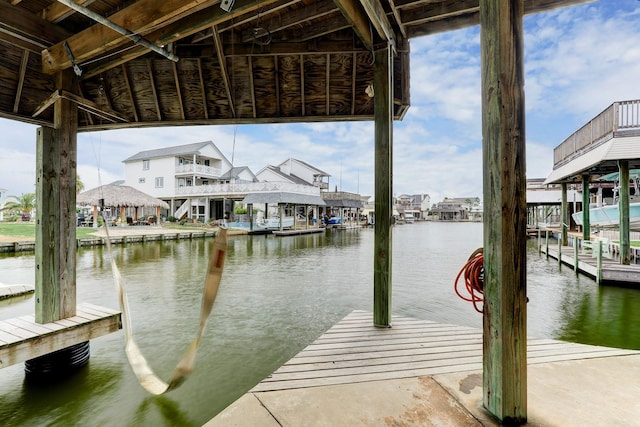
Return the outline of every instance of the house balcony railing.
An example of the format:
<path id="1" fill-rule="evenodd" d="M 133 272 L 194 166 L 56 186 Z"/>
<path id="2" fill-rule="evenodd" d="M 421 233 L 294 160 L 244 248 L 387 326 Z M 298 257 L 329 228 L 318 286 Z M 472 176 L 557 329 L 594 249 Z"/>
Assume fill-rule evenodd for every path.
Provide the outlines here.
<path id="1" fill-rule="evenodd" d="M 554 149 L 554 169 L 591 150 L 614 137 L 619 136 L 629 136 L 637 134 L 640 130 L 640 100 L 625 101 L 615 102 L 602 112 L 569 137 Z"/>
<path id="2" fill-rule="evenodd" d="M 205 177 L 217 178 L 221 176 L 222 172 L 220 168 L 190 163 L 192 164 L 187 164 L 177 165 L 175 171 L 176 175 L 186 175 L 190 174 Z"/>
<path id="3" fill-rule="evenodd" d="M 271 192 L 284 192 L 309 195 L 315 195 L 320 196 L 320 189 L 314 186 L 279 182 L 254 182 L 250 183 L 218 184 L 179 187 L 175 190 L 177 196 L 215 196 L 242 197 L 250 193 Z"/>

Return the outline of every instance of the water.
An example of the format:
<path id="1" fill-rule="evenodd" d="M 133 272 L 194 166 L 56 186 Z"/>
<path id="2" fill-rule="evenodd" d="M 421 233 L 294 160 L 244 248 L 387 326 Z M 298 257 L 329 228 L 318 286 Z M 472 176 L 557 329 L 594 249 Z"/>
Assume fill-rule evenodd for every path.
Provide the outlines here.
<path id="1" fill-rule="evenodd" d="M 137 383 L 124 356 L 122 331 L 92 341 L 89 366 L 60 384 L 37 387 L 25 383 L 22 364 L 0 370 L 0 421 L 7 426 L 79 425 L 123 426 L 200 426 L 353 310 L 373 310 L 373 229 L 355 231 L 334 231 L 323 234 L 285 237 L 261 236 L 231 238 L 221 289 L 197 358 L 195 374 L 180 388 L 162 397 L 149 396 Z M 202 283 L 209 250 L 209 240 L 148 242 L 115 248 L 115 256 L 127 286 L 136 340 L 158 375 L 166 379 L 196 332 Z M 640 290 L 596 286 L 593 280 L 575 274 L 538 254 L 531 239 L 528 258 L 528 332 L 531 336 L 560 339 L 611 346 L 640 349 Z M 481 328 L 483 320 L 470 304 L 462 301 L 453 293 L 453 280 L 471 252 L 482 245 L 482 223 L 417 223 L 393 228 L 393 314 Z M 78 253 L 78 300 L 116 308 L 117 302 L 104 247 L 81 249 Z M 7 283 L 33 283 L 34 255 L 17 254 L 0 257 L 0 281 Z M 33 296 L 0 303 L 0 319 L 33 313 Z"/>

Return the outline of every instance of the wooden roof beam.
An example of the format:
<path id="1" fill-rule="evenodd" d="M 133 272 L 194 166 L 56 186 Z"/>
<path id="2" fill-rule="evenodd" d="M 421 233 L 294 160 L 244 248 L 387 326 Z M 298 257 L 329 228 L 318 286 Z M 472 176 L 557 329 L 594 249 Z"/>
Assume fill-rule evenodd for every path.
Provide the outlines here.
<path id="1" fill-rule="evenodd" d="M 172 67 L 174 76 L 176 89 L 180 112 L 181 118 L 183 120 L 185 120 L 184 102 L 183 101 L 180 86 L 180 81 L 178 72 L 177 65 L 174 61 L 172 64 L 173 68 Z"/>
<path id="2" fill-rule="evenodd" d="M 214 26 L 212 32 L 216 54 L 220 68 L 225 88 L 230 109 L 232 113 L 232 117 L 236 118 L 236 113 L 235 108 L 234 101 L 231 95 L 231 86 L 226 59 L 223 49 L 223 44 L 221 40 L 220 35 L 215 26 Z"/>
<path id="3" fill-rule="evenodd" d="M 183 17 L 216 3 L 218 0 L 165 0 L 161 2 L 154 0 L 139 0 L 130 6 L 119 11 L 109 17 L 109 21 L 134 33 L 142 35 L 151 32 L 156 28 L 168 25 Z M 72 36 L 65 40 L 74 56 L 76 62 L 80 63 L 98 57 L 113 48 L 127 43 L 131 40 L 126 36 L 119 33 L 100 24 L 96 24 Z M 42 64 L 43 72 L 51 74 L 71 67 L 71 63 L 63 43 L 58 43 L 42 52 L 43 59 Z M 145 52 L 149 50 L 145 48 Z"/>
<path id="4" fill-rule="evenodd" d="M 366 13 L 363 7 L 359 2 L 351 0 L 334 0 L 336 4 L 348 22 L 353 28 L 355 32 L 363 43 L 369 50 L 373 50 L 373 35 L 371 31 L 370 22 Z"/>
<path id="5" fill-rule="evenodd" d="M 136 103 L 133 97 L 133 92 L 130 80 L 128 74 L 126 65 L 122 63 L 122 72 L 125 84 L 129 98 L 130 104 L 132 108 L 134 116 L 134 121 L 138 122 L 139 120 L 138 114 L 136 108 Z"/>
<path id="6" fill-rule="evenodd" d="M 468 9 L 466 14 L 455 16 L 451 13 L 451 17 L 439 20 L 436 10 L 433 10 L 434 15 L 425 15 L 419 18 L 403 15 L 402 10 L 402 6 L 398 6 L 401 10 L 402 21 L 406 26 L 407 37 L 412 38 L 475 26 L 480 24 L 479 11 L 479 0 L 472 0 L 478 6 L 474 7 L 469 7 L 471 1 L 465 0 Z M 524 11 L 525 15 L 543 12 L 565 7 L 594 2 L 596 0 L 567 0 L 559 4 L 557 0 L 524 0 Z M 419 28 L 412 27 L 409 23 L 405 22 L 404 19 L 414 20 L 422 23 Z M 430 24 L 427 22 L 434 21 Z"/>
<path id="7" fill-rule="evenodd" d="M 13 6 L 5 1 L 0 1 L 0 15 L 2 18 L 0 21 L 0 40 L 5 40 L 4 34 L 10 36 L 6 41 L 12 44 L 13 38 L 24 41 L 30 45 L 39 47 L 38 53 L 43 48 L 48 47 L 65 39 L 71 34 L 59 27 L 29 12 L 21 7 Z"/>
<path id="8" fill-rule="evenodd" d="M 42 11 L 42 17 L 46 20 L 50 22 L 57 23 L 61 21 L 74 14 L 76 12 L 63 4 L 58 2 L 54 2 Z M 79 5 L 84 6 L 88 6 L 97 0 L 73 0 Z"/>
<path id="9" fill-rule="evenodd" d="M 155 104 L 158 121 L 162 121 L 163 120 L 155 84 L 153 68 L 151 60 L 147 60 L 147 66 L 149 74 L 149 82 L 151 86 L 152 92 L 152 97 Z"/>
<path id="10" fill-rule="evenodd" d="M 289 12 L 282 16 L 279 15 L 271 19 L 262 20 L 258 23 L 262 27 L 267 28 L 272 35 L 278 32 L 289 28 L 298 26 L 307 22 L 311 19 L 315 19 L 339 12 L 338 8 L 333 0 L 321 0 L 319 3 Z M 244 35 L 242 41 L 246 43 L 253 40 L 252 35 Z"/>
<path id="11" fill-rule="evenodd" d="M 396 52 L 396 43 L 397 37 L 394 31 L 379 0 L 360 0 L 360 1 L 372 24 L 381 38 L 389 43 L 394 53 Z"/>
<path id="12" fill-rule="evenodd" d="M 21 62 L 19 79 L 15 97 L 13 111 L 14 114 L 18 113 L 21 96 L 24 83 L 25 76 L 28 62 L 29 51 L 24 49 Z"/>
<path id="13" fill-rule="evenodd" d="M 208 106 L 205 88 L 205 84 L 202 69 L 202 62 L 201 58 L 197 58 L 198 69 L 198 73 L 200 84 L 201 95 L 203 100 L 203 111 L 205 119 L 209 119 L 208 110 Z M 228 85 L 227 90 L 228 92 Z"/>
<path id="14" fill-rule="evenodd" d="M 66 99 L 77 104 L 78 108 L 82 110 L 114 123 L 117 122 L 127 123 L 128 120 L 115 111 L 100 106 L 89 100 L 62 89 L 59 89 L 55 91 L 46 99 L 41 103 L 31 117 L 36 117 L 60 99 Z"/>
<path id="15" fill-rule="evenodd" d="M 145 38 L 159 45 L 166 45 L 190 36 L 210 27 L 233 19 L 246 13 L 258 10 L 267 7 L 278 0 L 236 0 L 234 7 L 230 12 L 226 12 L 217 5 L 204 10 L 200 13 L 196 13 L 186 18 L 171 24 L 159 30 L 147 34 Z M 89 77 L 94 76 L 147 53 L 148 49 L 138 47 L 134 47 L 129 51 L 113 60 L 105 62 L 98 66 L 86 70 L 84 76 Z"/>

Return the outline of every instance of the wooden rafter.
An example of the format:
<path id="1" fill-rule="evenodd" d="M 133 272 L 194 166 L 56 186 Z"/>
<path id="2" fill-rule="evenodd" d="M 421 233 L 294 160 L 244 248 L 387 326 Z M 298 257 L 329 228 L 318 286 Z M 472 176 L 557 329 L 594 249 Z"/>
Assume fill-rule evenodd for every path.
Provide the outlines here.
<path id="1" fill-rule="evenodd" d="M 331 64 L 330 59 L 330 55 L 328 52 L 326 55 L 326 59 L 325 82 L 325 91 L 326 95 L 325 97 L 326 115 L 330 115 L 330 66 Z"/>
<path id="2" fill-rule="evenodd" d="M 366 13 L 368 16 L 370 21 L 380 37 L 391 45 L 394 51 L 396 50 L 396 43 L 397 37 L 387 17 L 380 0 L 360 0 L 360 2 L 364 8 Z"/>
<path id="3" fill-rule="evenodd" d="M 134 117 L 134 121 L 138 122 L 139 121 L 138 112 L 137 114 L 136 104 L 133 97 L 133 92 L 128 74 L 126 65 L 122 63 L 122 73 L 129 98 L 131 104 Z"/>
<path id="4" fill-rule="evenodd" d="M 46 20 L 53 23 L 58 23 L 77 12 L 64 5 L 58 2 L 54 2 L 42 11 L 41 16 Z M 84 6 L 88 6 L 96 0 L 73 0 L 79 5 Z"/>
<path id="5" fill-rule="evenodd" d="M 171 24 L 159 30 L 153 31 L 145 35 L 146 39 L 160 45 L 167 45 L 197 33 L 214 25 L 217 25 L 238 16 L 257 10 L 262 7 L 266 7 L 278 0 L 236 0 L 234 7 L 230 12 L 226 12 L 220 8 L 217 4 L 204 10 L 200 13 L 195 13 L 186 18 Z M 142 47 L 136 46 L 125 54 L 105 62 L 88 70 L 85 74 L 87 76 L 94 76 L 117 66 L 124 62 L 137 58 L 147 53 L 148 49 Z"/>
<path id="6" fill-rule="evenodd" d="M 306 116 L 305 99 L 305 90 L 304 69 L 304 57 L 305 56 L 301 55 L 299 56 L 300 68 L 301 92 L 300 97 L 301 97 L 302 115 L 302 116 Z"/>
<path id="7" fill-rule="evenodd" d="M 349 0 L 334 0 L 344 16 L 351 25 L 358 36 L 366 47 L 371 50 L 373 49 L 373 35 L 371 31 L 370 22 L 360 2 L 356 2 Z"/>
<path id="8" fill-rule="evenodd" d="M 277 14 L 271 19 L 262 19 L 256 24 L 267 29 L 272 35 L 292 27 L 297 27 L 303 25 L 309 26 L 308 22 L 332 14 L 339 13 L 339 9 L 332 0 L 323 0 L 321 2 L 289 12 L 285 15 Z M 243 43 L 247 43 L 251 42 L 253 38 L 250 34 L 243 35 Z M 231 27 L 229 24 L 225 29 Z M 234 21 L 234 26 L 237 24 Z"/>
<path id="9" fill-rule="evenodd" d="M 280 94 L 279 63 L 279 59 L 276 55 L 273 59 L 274 63 L 274 81 L 276 100 L 276 116 L 280 116 L 281 115 L 280 104 Z"/>
<path id="10" fill-rule="evenodd" d="M 102 107 L 87 99 L 65 90 L 59 89 L 55 91 L 46 99 L 41 103 L 31 117 L 36 117 L 51 106 L 57 101 L 61 99 L 65 99 L 73 102 L 77 104 L 78 108 L 113 123 L 118 122 L 126 123 L 128 120 L 113 110 Z"/>
<path id="11" fill-rule="evenodd" d="M 209 118 L 208 111 L 208 104 L 206 95 L 205 84 L 203 76 L 202 67 L 202 62 L 201 58 L 197 58 L 198 73 L 200 84 L 201 95 L 203 100 L 203 108 L 204 118 L 207 119 Z M 227 90 L 228 92 L 228 85 Z"/>
<path id="12" fill-rule="evenodd" d="M 13 6 L 5 1 L 0 1 L 0 40 L 5 40 L 5 35 L 7 43 L 17 39 L 22 41 L 32 46 L 38 46 L 40 50 L 68 38 L 71 34 L 59 27 L 41 18 L 30 13 L 21 7 Z"/>
<path id="13" fill-rule="evenodd" d="M 390 6 L 392 11 L 393 16 L 396 22 L 399 23 L 399 28 L 402 35 L 405 39 L 407 38 L 406 29 L 406 25 L 401 21 L 399 11 L 397 7 L 396 6 L 396 1 L 394 0 L 388 0 Z"/>
<path id="14" fill-rule="evenodd" d="M 253 73 L 253 58 L 249 56 L 248 61 L 248 72 L 249 76 L 250 94 L 252 106 L 253 116 L 255 118 L 257 117 L 257 113 L 255 93 L 255 89 Z"/>
<path id="15" fill-rule="evenodd" d="M 352 85 L 351 94 L 352 92 L 351 101 L 351 115 L 355 114 L 356 92 L 356 88 L 357 66 L 357 54 L 354 52 L 352 55 Z"/>
<path id="16" fill-rule="evenodd" d="M 24 49 L 21 62 L 19 79 L 16 92 L 13 109 L 13 114 L 18 113 L 21 96 L 28 63 L 29 55 L 29 51 Z"/>
<path id="17" fill-rule="evenodd" d="M 87 98 L 85 94 L 85 92 L 79 80 L 76 80 L 77 84 L 77 88 L 79 96 L 83 98 Z M 92 125 L 94 124 L 93 117 L 94 116 L 87 111 L 84 111 L 87 122 Z"/>
<path id="18" fill-rule="evenodd" d="M 172 62 L 172 66 L 175 82 L 176 89 L 181 118 L 183 120 L 185 120 L 185 116 L 184 105 L 181 92 L 180 85 L 180 81 L 177 68 L 177 64 L 174 62 Z"/>
<path id="19" fill-rule="evenodd" d="M 186 15 L 216 3 L 216 0 L 208 0 L 204 1 L 166 0 L 159 2 L 155 0 L 139 0 L 130 6 L 119 11 L 109 17 L 110 21 L 135 33 L 143 35 L 159 27 L 165 26 Z M 112 30 L 106 28 L 101 24 L 96 24 L 69 37 L 65 41 L 73 54 L 76 62 L 80 63 L 96 58 L 106 53 L 111 49 L 129 43 L 129 38 Z M 71 62 L 63 43 L 58 43 L 43 52 L 43 71 L 50 74 L 71 67 Z"/>
<path id="20" fill-rule="evenodd" d="M 155 104 L 158 120 L 162 122 L 162 116 L 156 89 L 154 76 L 152 62 L 151 60 L 147 60 L 147 67 L 149 74 L 149 82 L 151 86 L 154 104 Z"/>
<path id="21" fill-rule="evenodd" d="M 231 86 L 226 59 L 223 49 L 223 44 L 220 35 L 215 26 L 214 25 L 212 34 L 217 58 L 225 87 L 227 97 L 230 109 L 234 118 L 237 117 L 235 109 L 234 101 L 231 95 Z"/>

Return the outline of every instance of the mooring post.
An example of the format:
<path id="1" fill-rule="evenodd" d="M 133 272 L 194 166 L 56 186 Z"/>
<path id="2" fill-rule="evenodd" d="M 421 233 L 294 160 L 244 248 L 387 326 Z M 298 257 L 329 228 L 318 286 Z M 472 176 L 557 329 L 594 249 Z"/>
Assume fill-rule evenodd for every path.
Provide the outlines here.
<path id="1" fill-rule="evenodd" d="M 569 220 L 568 213 L 567 190 L 567 183 L 561 183 L 561 215 L 562 245 L 568 245 L 568 234 L 569 226 L 568 228 Z"/>
<path id="2" fill-rule="evenodd" d="M 591 236 L 590 225 L 590 208 L 589 175 L 585 173 L 582 177 L 582 202 L 583 230 L 582 228 L 583 241 L 590 241 Z"/>
<path id="3" fill-rule="evenodd" d="M 483 340 L 483 406 L 505 425 L 523 424 L 527 421 L 526 308 L 526 188 L 523 18 L 523 2 L 507 0 L 480 0 L 482 75 L 483 192 L 484 196 L 484 317 Z"/>
<path id="4" fill-rule="evenodd" d="M 630 236 L 629 211 L 630 207 L 629 168 L 629 160 L 619 160 L 618 163 L 620 179 L 620 187 L 618 207 L 619 207 L 619 239 L 620 243 L 619 248 L 619 263 L 623 265 L 630 265 Z"/>
<path id="5" fill-rule="evenodd" d="M 392 92 L 393 66 L 392 49 L 388 45 L 375 51 L 374 80 L 375 186 L 375 222 L 374 257 L 374 326 L 387 327 L 391 326 L 392 266 L 392 165 L 393 115 Z"/>
<path id="6" fill-rule="evenodd" d="M 561 232 L 559 237 L 558 240 L 558 265 L 561 266 L 562 262 L 562 247 L 563 233 Z"/>
<path id="7" fill-rule="evenodd" d="M 578 238 L 576 237 L 573 238 L 574 259 L 574 270 L 576 274 L 577 276 L 578 274 L 578 265 L 579 261 L 578 256 Z"/>

